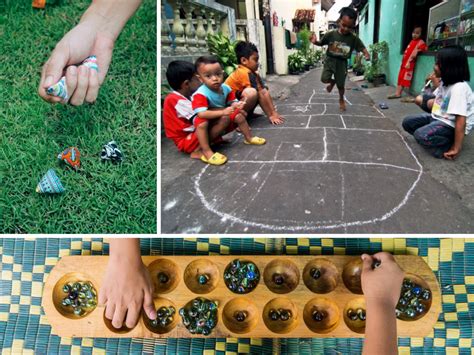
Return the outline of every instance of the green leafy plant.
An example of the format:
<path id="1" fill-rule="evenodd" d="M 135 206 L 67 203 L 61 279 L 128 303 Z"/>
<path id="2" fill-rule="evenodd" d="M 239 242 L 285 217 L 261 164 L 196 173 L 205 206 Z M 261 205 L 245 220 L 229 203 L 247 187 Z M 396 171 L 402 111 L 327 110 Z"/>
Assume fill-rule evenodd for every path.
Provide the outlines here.
<path id="1" fill-rule="evenodd" d="M 227 37 L 221 33 L 213 35 L 209 34 L 207 37 L 207 43 L 209 52 L 217 57 L 221 63 L 227 76 L 230 75 L 237 67 L 238 63 L 237 58 L 235 52 L 235 47 L 236 41 L 232 41 Z"/>
<path id="2" fill-rule="evenodd" d="M 387 63 L 388 49 L 388 43 L 385 41 L 381 41 L 383 42 L 376 43 L 369 46 L 369 51 L 371 55 L 371 62 L 367 63 L 366 62 L 364 76 L 369 81 L 373 81 L 374 77 L 380 76 L 384 74 L 385 70 L 384 70 Z"/>
<path id="3" fill-rule="evenodd" d="M 354 58 L 353 71 L 357 73 L 363 73 L 364 71 L 364 66 L 362 62 L 362 58 L 363 58 L 362 54 L 358 53 Z"/>
<path id="4" fill-rule="evenodd" d="M 298 72 L 302 70 L 304 65 L 304 59 L 300 53 L 296 52 L 288 56 L 288 63 L 289 71 L 293 73 Z"/>

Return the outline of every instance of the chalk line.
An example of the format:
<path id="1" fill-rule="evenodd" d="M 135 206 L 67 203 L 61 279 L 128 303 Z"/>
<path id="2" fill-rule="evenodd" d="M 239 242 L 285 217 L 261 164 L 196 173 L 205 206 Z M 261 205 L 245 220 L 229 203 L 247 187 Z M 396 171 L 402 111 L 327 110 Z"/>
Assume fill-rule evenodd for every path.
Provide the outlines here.
<path id="1" fill-rule="evenodd" d="M 348 103 L 350 103 L 348 104 L 352 106 L 353 104 L 348 100 L 346 96 L 344 96 L 345 101 Z"/>
<path id="2" fill-rule="evenodd" d="M 382 115 L 382 117 L 386 118 L 385 117 L 384 113 L 379 110 L 374 103 L 373 107 Z"/>
<path id="3" fill-rule="evenodd" d="M 327 104 L 324 104 L 324 109 L 322 113 L 321 112 L 321 116 L 325 115 L 325 114 L 327 110 Z"/>
<path id="4" fill-rule="evenodd" d="M 344 129 L 347 129 L 343 116 L 344 115 L 339 115 L 343 124 Z"/>
<path id="5" fill-rule="evenodd" d="M 323 139 L 324 145 L 324 154 L 322 160 L 322 161 L 326 161 L 327 157 L 327 132 L 325 127 L 324 130 L 324 135 Z"/>
<path id="6" fill-rule="evenodd" d="M 312 115 L 310 115 L 308 119 L 307 125 L 306 125 L 305 129 L 309 128 L 309 127 L 311 120 Z"/>

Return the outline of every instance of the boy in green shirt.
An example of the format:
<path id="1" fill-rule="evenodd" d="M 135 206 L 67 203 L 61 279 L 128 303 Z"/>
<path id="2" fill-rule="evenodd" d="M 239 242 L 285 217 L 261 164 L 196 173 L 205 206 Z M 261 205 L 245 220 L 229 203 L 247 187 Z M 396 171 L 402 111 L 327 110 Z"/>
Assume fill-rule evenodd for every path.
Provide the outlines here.
<path id="1" fill-rule="evenodd" d="M 329 84 L 326 89 L 330 93 L 334 86 L 337 86 L 339 93 L 339 103 L 341 112 L 346 110 L 344 97 L 345 89 L 345 81 L 347 73 L 347 60 L 354 49 L 358 52 L 363 52 L 366 60 L 370 60 L 370 56 L 362 41 L 356 35 L 352 33 L 357 17 L 357 13 L 353 8 L 345 7 L 340 10 L 340 16 L 338 23 L 339 29 L 327 32 L 320 41 L 317 41 L 314 34 L 310 39 L 312 43 L 319 46 L 328 45 L 325 61 L 321 78 L 321 82 Z M 334 80 L 332 77 L 334 74 Z"/>

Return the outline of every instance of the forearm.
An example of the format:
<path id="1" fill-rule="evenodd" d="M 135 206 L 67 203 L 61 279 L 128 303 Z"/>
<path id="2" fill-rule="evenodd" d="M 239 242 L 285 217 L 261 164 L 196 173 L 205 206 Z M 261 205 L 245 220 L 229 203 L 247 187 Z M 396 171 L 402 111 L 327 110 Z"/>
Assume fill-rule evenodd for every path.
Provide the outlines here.
<path id="1" fill-rule="evenodd" d="M 384 304 L 378 301 L 371 302 L 367 300 L 365 339 L 363 350 L 363 355 L 393 354 L 397 354 L 397 335 L 395 311 L 395 306 L 388 304 Z"/>
<path id="2" fill-rule="evenodd" d="M 211 109 L 213 110 L 209 110 L 201 112 L 200 112 L 197 114 L 199 118 L 201 118 L 210 120 L 217 119 L 223 116 L 224 116 L 224 110 L 218 109 Z"/>
<path id="3" fill-rule="evenodd" d="M 367 49 L 365 47 L 362 52 L 367 60 L 371 59 L 370 58 L 370 55 Z"/>
<path id="4" fill-rule="evenodd" d="M 92 26 L 101 31 L 109 35 L 111 39 L 115 41 L 118 36 L 130 17 L 132 16 L 141 4 L 142 0 L 94 0 L 93 2 L 82 16 L 80 23 L 87 23 L 88 26 Z"/>
<path id="5" fill-rule="evenodd" d="M 110 257 L 111 261 L 123 262 L 132 263 L 136 263 L 141 262 L 141 256 L 139 238 L 115 238 L 110 240 Z"/>
<path id="6" fill-rule="evenodd" d="M 464 140 L 466 123 L 466 117 L 464 116 L 457 116 L 455 126 L 455 136 L 454 143 L 452 148 L 459 150 L 461 150 L 463 141 Z"/>

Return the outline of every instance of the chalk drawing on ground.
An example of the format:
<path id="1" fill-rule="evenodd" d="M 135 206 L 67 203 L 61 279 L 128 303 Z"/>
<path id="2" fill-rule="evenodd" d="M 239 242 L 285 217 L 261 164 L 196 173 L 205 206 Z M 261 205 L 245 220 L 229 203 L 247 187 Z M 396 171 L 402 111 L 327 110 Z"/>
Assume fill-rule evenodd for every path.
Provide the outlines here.
<path id="1" fill-rule="evenodd" d="M 271 159 L 230 159 L 220 171 L 205 165 L 194 179 L 194 187 L 196 194 L 205 208 L 219 217 L 222 222 L 231 225 L 241 225 L 242 229 L 252 227 L 276 232 L 293 231 L 308 231 L 327 230 L 372 224 L 389 219 L 407 204 L 423 174 L 423 168 L 406 141 L 397 130 L 361 128 L 348 128 L 343 117 L 358 117 L 350 114 L 338 115 L 342 123 L 342 127 L 309 127 L 312 117 L 323 116 L 327 108 L 338 103 L 320 102 L 312 102 L 314 92 L 306 103 L 284 104 L 295 112 L 305 112 L 308 117 L 307 125 L 290 128 L 299 132 L 308 132 L 312 137 L 317 132 L 314 142 L 280 141 Z M 389 137 L 408 153 L 402 162 L 391 161 L 389 156 L 375 158 L 377 154 L 370 154 L 367 159 L 341 159 L 341 149 L 346 137 L 357 138 L 358 134 Z M 401 184 L 392 188 L 403 187 L 392 199 L 383 202 L 384 210 L 379 210 L 372 206 L 369 200 L 364 201 L 365 195 L 363 188 L 372 189 L 372 179 L 382 182 L 380 186 L 391 186 L 399 180 Z M 279 197 L 271 194 L 272 183 L 283 176 L 290 182 L 292 174 L 299 175 L 299 180 L 307 183 L 303 186 L 296 184 L 284 186 L 291 191 L 282 194 L 278 212 L 268 213 Z M 286 218 L 284 200 L 289 196 L 293 196 L 301 202 L 301 216 L 292 212 L 292 218 Z M 383 119 L 384 115 L 373 105 L 359 105 L 374 109 L 381 115 L 373 117 Z M 368 207 L 355 210 L 356 203 L 361 200 Z M 332 192 L 321 187 L 336 186 Z M 312 105 L 317 105 L 317 112 L 311 112 Z M 257 129 L 263 131 L 277 128 L 269 127 Z M 336 192 L 340 196 L 335 198 L 330 194 Z M 216 191 L 223 191 L 222 196 L 216 195 Z M 347 135 L 338 138 L 339 133 Z M 351 108 L 358 104 L 351 103 Z M 257 212 L 263 211 L 260 217 Z M 374 192 L 368 195 L 374 197 Z M 351 192 L 357 196 L 350 196 Z"/>

